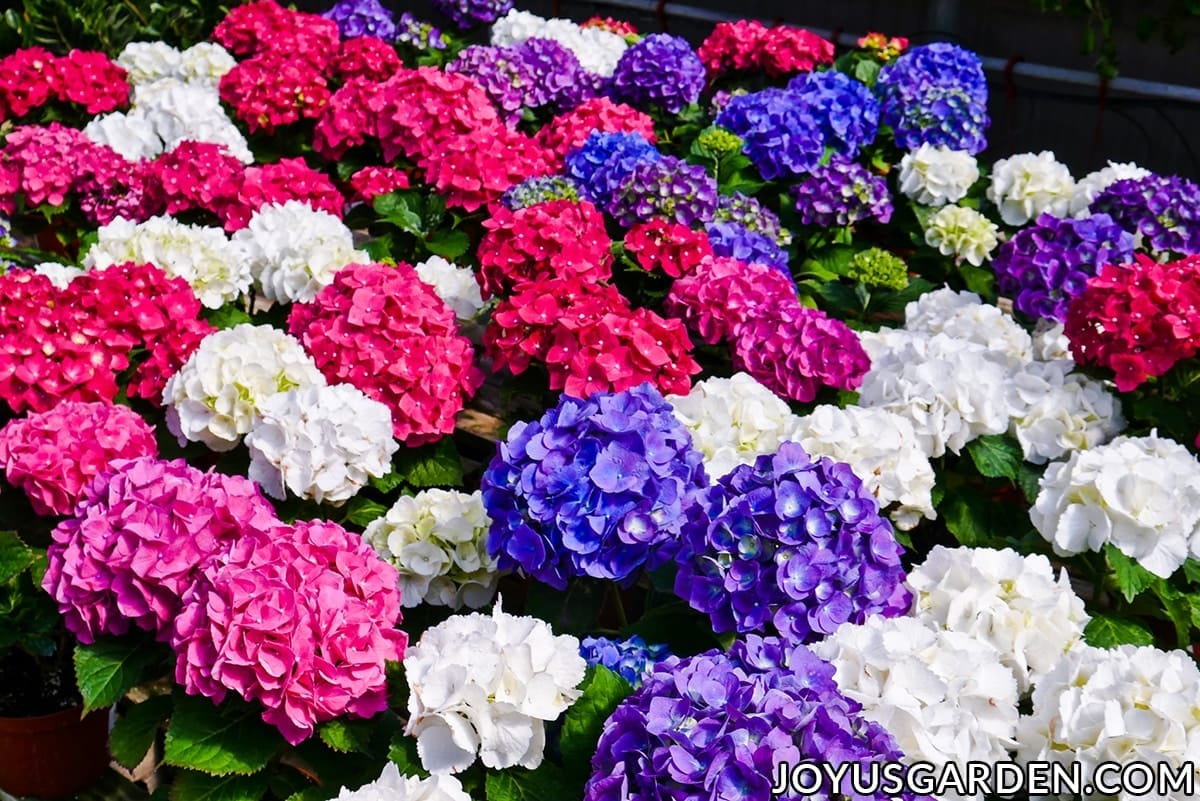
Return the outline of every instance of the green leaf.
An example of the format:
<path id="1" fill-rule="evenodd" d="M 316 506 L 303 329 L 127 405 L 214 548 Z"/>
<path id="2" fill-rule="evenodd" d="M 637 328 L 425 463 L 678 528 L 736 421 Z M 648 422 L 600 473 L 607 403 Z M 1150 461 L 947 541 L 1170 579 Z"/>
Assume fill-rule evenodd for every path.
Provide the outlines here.
<path id="1" fill-rule="evenodd" d="M 995 296 L 994 286 L 995 282 L 995 276 L 993 270 L 962 263 L 958 268 L 966 286 L 969 290 L 981 296 L 985 302 L 990 302 Z"/>
<path id="2" fill-rule="evenodd" d="M 247 776 L 236 775 L 219 777 L 188 770 L 181 770 L 175 778 L 170 793 L 170 801 L 259 801 L 266 792 L 269 784 L 269 774 L 263 773 Z"/>
<path id="3" fill-rule="evenodd" d="M 1157 578 L 1133 559 L 1125 555 L 1115 545 L 1107 544 L 1104 548 L 1105 558 L 1112 571 L 1117 586 L 1127 602 L 1131 602 L 1144 590 L 1156 582 Z"/>
<path id="4" fill-rule="evenodd" d="M 1200 584 L 1200 561 L 1190 557 L 1185 562 L 1183 566 L 1184 574 L 1189 583 L 1196 584 Z"/>
<path id="5" fill-rule="evenodd" d="M 526 603 L 526 612 L 549 623 L 555 632 L 582 636 L 594 627 L 598 615 L 605 602 L 610 585 L 586 578 L 576 578 L 569 582 L 567 588 L 561 591 L 540 582 L 530 583 Z"/>
<path id="6" fill-rule="evenodd" d="M 360 527 L 364 528 L 377 519 L 386 515 L 388 508 L 374 501 L 360 497 L 356 497 L 347 505 L 348 511 L 345 517 L 346 521 Z"/>
<path id="7" fill-rule="evenodd" d="M 1045 467 L 1037 468 L 1023 461 L 1018 471 L 1016 481 L 1028 503 L 1033 504 L 1036 500 L 1040 491 L 1040 481 Z"/>
<path id="8" fill-rule="evenodd" d="M 396 474 L 401 477 L 404 483 L 417 488 L 424 488 L 442 486 L 460 487 L 463 480 L 462 461 L 451 437 L 444 437 L 436 443 L 415 448 L 401 448 L 393 461 Z"/>
<path id="9" fill-rule="evenodd" d="M 425 246 L 431 253 L 449 260 L 454 260 L 466 253 L 471 243 L 466 233 L 460 230 L 438 230 L 425 240 Z"/>
<path id="10" fill-rule="evenodd" d="M 228 329 L 239 325 L 253 322 L 249 314 L 235 306 L 227 304 L 211 312 L 206 319 L 217 329 Z"/>
<path id="11" fill-rule="evenodd" d="M 0 531 L 0 584 L 7 583 L 34 565 L 37 560 L 37 555 L 34 550 L 25 544 L 15 532 L 9 531 Z"/>
<path id="12" fill-rule="evenodd" d="M 85 711 L 106 707 L 114 703 L 139 683 L 154 677 L 153 668 L 165 669 L 165 649 L 146 636 L 102 640 L 89 645 L 80 645 L 75 649 L 74 660 L 78 687 L 83 698 Z"/>
<path id="13" fill-rule="evenodd" d="M 260 709 L 231 697 L 220 706 L 215 706 L 209 698 L 179 694 L 176 699 L 176 708 L 167 730 L 164 759 L 165 763 L 218 776 L 233 774 L 248 775 L 262 770 L 283 743 L 278 731 L 262 722 Z"/>
<path id="14" fill-rule="evenodd" d="M 387 494 L 404 485 L 405 481 L 405 477 L 394 469 L 394 468 L 387 473 L 378 477 L 372 476 L 369 480 L 370 485 L 381 492 Z"/>
<path id="15" fill-rule="evenodd" d="M 1095 614 L 1084 629 L 1084 638 L 1087 644 L 1100 648 L 1112 648 L 1124 644 L 1141 645 L 1151 645 L 1155 642 L 1153 634 L 1140 624 L 1134 621 L 1102 614 Z"/>
<path id="16" fill-rule="evenodd" d="M 1175 627 L 1177 639 L 1177 645 L 1182 648 L 1188 646 L 1191 642 L 1190 634 L 1193 623 L 1192 599 L 1188 596 L 1172 587 L 1164 581 L 1155 578 L 1151 588 L 1162 604 L 1165 614 Z"/>
<path id="17" fill-rule="evenodd" d="M 421 237 L 424 232 L 421 215 L 412 207 L 413 203 L 409 196 L 399 193 L 390 193 L 385 195 L 377 196 L 372 203 L 373 207 L 383 220 L 392 224 L 404 231 Z"/>
<path id="18" fill-rule="evenodd" d="M 109 735 L 109 747 L 111 755 L 121 764 L 131 769 L 138 765 L 153 745 L 158 730 L 171 713 L 173 706 L 171 697 L 167 695 L 151 696 L 145 701 L 132 706 L 125 714 L 116 721 Z"/>
<path id="19" fill-rule="evenodd" d="M 589 669 L 581 686 L 582 694 L 566 712 L 561 737 L 561 751 L 566 762 L 585 768 L 595 751 L 604 723 L 621 701 L 633 692 L 632 686 L 621 676 L 601 665 Z"/>
<path id="20" fill-rule="evenodd" d="M 873 86 L 881 69 L 881 65 L 875 61 L 863 60 L 857 63 L 854 70 L 854 77 L 863 83 L 869 86 Z"/>
<path id="21" fill-rule="evenodd" d="M 1018 540 L 1032 527 L 1026 510 L 1013 504 L 994 502 L 990 495 L 977 489 L 966 487 L 948 492 L 938 508 L 948 530 L 953 534 L 960 544 L 969 547 L 1008 547 Z"/>
<path id="22" fill-rule="evenodd" d="M 968 453 L 981 475 L 991 478 L 1004 478 L 1016 480 L 1023 459 L 1022 448 L 1009 437 L 1002 435 L 986 435 L 971 441 L 967 446 Z"/>
<path id="23" fill-rule="evenodd" d="M 553 799 L 566 799 L 580 796 L 582 792 L 573 792 L 560 769 L 551 762 L 545 761 L 535 771 L 517 767 L 501 771 L 491 771 L 486 776 L 486 801 L 549 801 Z"/>
<path id="24" fill-rule="evenodd" d="M 372 721 L 338 719 L 334 719 L 321 724 L 317 730 L 318 734 L 323 742 L 336 751 L 343 753 L 356 752 L 367 753 L 374 729 Z"/>
<path id="25" fill-rule="evenodd" d="M 401 732 L 397 732 L 392 738 L 388 754 L 388 759 L 397 765 L 401 775 L 426 777 L 430 775 L 422 766 L 417 749 L 416 739 Z"/>

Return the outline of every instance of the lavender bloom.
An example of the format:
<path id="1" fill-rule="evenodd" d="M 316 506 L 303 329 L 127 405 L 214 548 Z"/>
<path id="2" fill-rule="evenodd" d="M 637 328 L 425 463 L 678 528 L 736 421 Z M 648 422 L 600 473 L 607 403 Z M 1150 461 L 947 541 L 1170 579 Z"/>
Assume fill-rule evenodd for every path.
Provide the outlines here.
<path id="1" fill-rule="evenodd" d="M 1124 179 L 1111 184 L 1092 202 L 1091 211 L 1108 213 L 1117 224 L 1127 231 L 1138 234 L 1154 253 L 1172 253 L 1182 256 L 1200 254 L 1200 185 L 1178 176 L 1168 177 L 1152 175 L 1137 179 Z"/>
<path id="2" fill-rule="evenodd" d="M 1084 290 L 1088 281 L 1104 264 L 1120 264 L 1133 260 L 1134 236 L 1116 224 L 1108 214 L 1098 213 L 1082 219 L 1062 219 L 1044 212 L 1034 225 L 1021 230 L 1010 240 L 1002 244 L 992 263 L 999 290 L 1013 298 L 1015 308 L 1031 317 L 1065 321 L 1069 302 Z"/>
<path id="3" fill-rule="evenodd" d="M 716 181 L 703 168 L 672 156 L 665 156 L 658 160 L 643 162 L 635 166 L 621 186 L 612 202 L 606 209 L 625 228 L 656 218 L 662 218 L 692 227 L 711 221 L 716 208 L 718 193 Z"/>
<path id="4" fill-rule="evenodd" d="M 613 640 L 603 637 L 586 637 L 581 642 L 580 653 L 590 666 L 601 665 L 621 676 L 635 689 L 642 685 L 644 677 L 651 671 L 655 664 L 670 656 L 666 645 L 649 645 L 640 637 L 635 635 L 624 641 Z"/>
<path id="5" fill-rule="evenodd" d="M 852 225 L 862 220 L 875 219 L 882 223 L 888 223 L 894 210 L 884 177 L 873 174 L 865 167 L 855 162 L 834 161 L 827 165 L 818 167 L 790 190 L 803 224 L 827 227 Z"/>
<path id="6" fill-rule="evenodd" d="M 500 201 L 508 210 L 515 211 L 531 206 L 556 200 L 579 201 L 579 189 L 569 177 L 556 175 L 554 176 L 536 176 L 512 187 L 501 196 Z"/>
<path id="7" fill-rule="evenodd" d="M 607 88 L 607 79 L 585 70 L 576 55 L 569 49 L 557 41 L 543 38 L 531 38 L 517 46 L 518 56 L 525 68 L 530 84 L 524 88 L 526 106 L 533 109 L 547 108 L 556 113 L 568 112 L 587 100 L 597 96 Z"/>
<path id="8" fill-rule="evenodd" d="M 391 41 L 396 37 L 397 28 L 391 12 L 377 0 L 341 0 L 321 16 L 336 22 L 342 39 L 358 38 L 364 36 L 373 36 L 386 41 Z"/>
<path id="9" fill-rule="evenodd" d="M 765 632 L 770 624 L 787 642 L 798 643 L 816 640 L 847 622 L 859 623 L 872 614 L 904 615 L 910 602 L 900 558 L 902 552 L 889 522 L 879 514 L 878 504 L 849 466 L 823 457 L 814 460 L 798 443 L 784 442 L 775 455 L 760 456 L 753 465 L 741 465 L 707 489 L 685 529 L 685 542 L 679 554 L 675 591 L 694 608 L 710 617 L 715 632 Z"/>
<path id="10" fill-rule="evenodd" d="M 820 123 L 797 103 L 795 94 L 782 89 L 767 89 L 762 91 L 731 98 L 718 115 L 714 123 L 734 132 L 745 141 L 743 151 L 766 180 L 787 179 L 810 171 L 818 165 L 824 151 L 824 140 Z"/>
<path id="11" fill-rule="evenodd" d="M 491 24 L 509 12 L 514 6 L 513 0 L 433 0 L 433 8 L 450 19 L 462 30 L 466 30 L 480 24 Z"/>
<path id="12" fill-rule="evenodd" d="M 614 99 L 644 109 L 659 108 L 676 115 L 686 106 L 697 101 L 705 85 L 706 71 L 702 61 L 685 39 L 667 34 L 652 34 L 624 52 L 616 66 L 612 79 L 611 93 Z"/>
<path id="13" fill-rule="evenodd" d="M 565 160 L 565 172 L 576 184 L 585 198 L 599 207 L 606 208 L 611 204 L 618 191 L 638 164 L 661 159 L 663 155 L 642 136 L 636 133 L 603 133 L 595 130 L 588 138 L 582 147 L 569 153 Z"/>
<path id="14" fill-rule="evenodd" d="M 585 801 L 680 801 L 711 798 L 762 801 L 852 797 L 848 777 L 838 789 L 827 785 L 816 795 L 785 792 L 777 796 L 772 793 L 780 768 L 806 760 L 855 765 L 900 760 L 903 756 L 894 740 L 883 727 L 862 717 L 860 705 L 840 692 L 834 680 L 835 669 L 803 646 L 792 646 L 771 638 L 748 637 L 725 652 L 714 650 L 683 659 L 671 657 L 656 666 L 639 689 L 623 701 L 605 723 L 592 763 L 592 774 L 585 787 Z M 858 801 L 891 801 L 894 797 L 879 792 L 852 796 Z M 907 793 L 899 798 L 910 801 L 916 797 Z"/>
<path id="15" fill-rule="evenodd" d="M 847 158 L 853 158 L 861 149 L 874 141 L 878 128 L 880 112 L 879 102 L 865 84 L 844 73 L 834 70 L 799 74 L 789 82 L 788 88 L 819 122 L 824 138 L 824 145 Z"/>
<path id="16" fill-rule="evenodd" d="M 564 396 L 536 422 L 515 424 L 482 478 L 482 496 L 492 524 L 487 545 L 500 570 L 519 570 L 560 590 L 575 576 L 589 576 L 624 583 L 634 580 L 642 567 L 651 569 L 673 558 L 686 517 L 706 483 L 701 454 L 693 448 L 689 433 L 674 416 L 672 408 L 654 387 L 647 383 L 619 393 L 595 393 L 586 401 Z"/>
<path id="17" fill-rule="evenodd" d="M 731 257 L 743 262 L 761 264 L 776 268 L 790 276 L 788 254 L 771 239 L 763 234 L 751 231 L 736 223 L 712 221 L 706 228 L 714 255 L 722 257 Z"/>
<path id="18" fill-rule="evenodd" d="M 396 25 L 395 43 L 411 46 L 419 51 L 440 50 L 445 50 L 447 46 L 442 37 L 440 30 L 431 24 L 418 20 L 408 12 L 403 12 Z"/>
<path id="19" fill-rule="evenodd" d="M 475 45 L 464 49 L 444 70 L 449 73 L 461 73 L 474 79 L 484 90 L 495 105 L 506 125 L 514 126 L 519 122 L 524 104 L 523 86 L 530 81 L 515 48 Z"/>
<path id="20" fill-rule="evenodd" d="M 939 42 L 910 50 L 881 70 L 875 89 L 881 100 L 882 122 L 893 129 L 897 147 L 913 151 L 925 143 L 977 154 L 986 147 L 985 132 L 990 123 L 987 113 L 987 83 L 979 58 L 971 52 L 952 44 Z"/>
<path id="21" fill-rule="evenodd" d="M 728 195 L 722 195 L 718 200 L 718 206 L 713 219 L 717 222 L 733 222 L 752 232 L 759 233 L 771 239 L 782 248 L 788 246 L 793 240 L 791 232 L 784 228 L 777 215 L 755 198 L 738 192 Z"/>

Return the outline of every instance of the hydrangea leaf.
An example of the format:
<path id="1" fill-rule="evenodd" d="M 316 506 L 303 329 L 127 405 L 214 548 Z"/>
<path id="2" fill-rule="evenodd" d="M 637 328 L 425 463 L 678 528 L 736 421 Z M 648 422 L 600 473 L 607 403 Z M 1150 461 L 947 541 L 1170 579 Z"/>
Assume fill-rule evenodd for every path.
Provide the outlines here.
<path id="1" fill-rule="evenodd" d="M 1156 582 L 1156 577 L 1140 565 L 1137 561 L 1121 552 L 1117 547 L 1110 544 L 1105 546 L 1104 551 L 1106 560 L 1112 571 L 1117 587 L 1127 602 L 1130 602 L 1147 588 Z"/>
<path id="2" fill-rule="evenodd" d="M 254 323 L 251 316 L 241 309 L 231 305 L 224 305 L 207 315 L 208 322 L 218 329 L 227 329 L 236 327 L 237 325 Z"/>
<path id="3" fill-rule="evenodd" d="M 401 482 L 417 488 L 424 488 L 441 486 L 457 487 L 462 485 L 463 478 L 461 458 L 451 438 L 444 437 L 436 443 L 418 448 L 400 449 L 394 460 L 394 474 Z M 381 481 L 387 481 L 389 477 L 385 476 Z"/>
<path id="4" fill-rule="evenodd" d="M 123 716 L 118 719 L 110 732 L 109 739 L 109 751 L 116 761 L 128 768 L 132 769 L 144 758 L 153 744 L 157 731 L 171 713 L 173 706 L 171 696 L 161 695 L 152 697 L 131 707 Z"/>
<path id="5" fill-rule="evenodd" d="M 373 726 L 371 722 L 365 721 L 354 721 L 342 719 L 334 719 L 321 724 L 317 730 L 320 739 L 333 750 L 343 753 L 354 752 L 368 752 L 373 733 Z"/>
<path id="6" fill-rule="evenodd" d="M 572 791 L 561 770 L 550 762 L 544 762 L 535 770 L 518 768 L 489 772 L 486 778 L 486 801 L 548 801 L 548 799 L 565 799 L 579 796 L 581 788 Z"/>
<path id="7" fill-rule="evenodd" d="M 424 778 L 430 775 L 422 766 L 417 748 L 417 743 L 416 739 L 401 732 L 397 732 L 392 738 L 388 755 L 388 759 L 397 765 L 401 774 L 408 776 L 419 776 Z"/>
<path id="8" fill-rule="evenodd" d="M 74 660 L 78 687 L 84 702 L 84 711 L 106 707 L 114 703 L 133 687 L 154 676 L 156 672 L 165 672 L 166 658 L 165 648 L 148 637 L 129 636 L 118 639 L 105 639 L 89 645 L 80 645 L 75 649 Z"/>
<path id="9" fill-rule="evenodd" d="M 470 246 L 469 238 L 465 232 L 458 230 L 438 230 L 424 240 L 426 248 L 433 254 L 452 261 L 466 253 Z"/>
<path id="10" fill-rule="evenodd" d="M 0 583 L 6 583 L 33 565 L 36 560 L 36 553 L 20 539 L 15 532 L 7 531 L 0 531 Z"/>
<path id="11" fill-rule="evenodd" d="M 1131 620 L 1100 614 L 1092 616 L 1084 631 L 1085 641 L 1090 645 L 1100 648 L 1111 648 L 1126 644 L 1141 646 L 1154 644 L 1154 635 L 1141 625 Z"/>
<path id="12" fill-rule="evenodd" d="M 177 775 L 170 790 L 170 801 L 257 801 L 263 797 L 269 785 L 269 775 L 264 772 L 249 776 L 232 775 L 228 776 L 214 776 L 190 770 L 181 770 Z"/>
<path id="13" fill-rule="evenodd" d="M 179 693 L 176 699 L 176 708 L 167 730 L 164 761 L 168 764 L 219 776 L 233 774 L 248 775 L 262 770 L 283 743 L 280 733 L 260 720 L 261 712 L 251 705 L 231 698 L 218 707 L 209 698 L 190 696 Z"/>
<path id="14" fill-rule="evenodd" d="M 633 689 L 625 679 L 602 665 L 591 667 L 581 686 L 582 694 L 566 712 L 560 741 L 561 751 L 568 765 L 581 767 L 585 772 L 595 749 L 604 723 L 622 700 L 632 693 Z"/>
<path id="15" fill-rule="evenodd" d="M 990 478 L 1004 478 L 1015 480 L 1023 460 L 1021 448 L 1016 442 L 1004 435 L 986 435 L 975 439 L 967 445 L 967 450 L 976 467 L 983 476 Z"/>
<path id="16" fill-rule="evenodd" d="M 386 506 L 361 496 L 351 500 L 347 506 L 348 511 L 345 517 L 345 521 L 354 525 L 364 528 L 375 520 L 386 515 L 388 510 Z M 386 480 L 393 474 L 389 474 L 380 481 Z"/>

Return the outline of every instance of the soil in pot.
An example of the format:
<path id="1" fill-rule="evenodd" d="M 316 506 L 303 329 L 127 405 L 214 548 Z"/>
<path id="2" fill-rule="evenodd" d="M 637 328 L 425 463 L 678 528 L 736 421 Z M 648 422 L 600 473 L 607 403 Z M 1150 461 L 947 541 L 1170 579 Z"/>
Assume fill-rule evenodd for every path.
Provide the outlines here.
<path id="1" fill-rule="evenodd" d="M 78 706 L 82 701 L 76 689 L 73 668 L 70 662 L 53 666 L 58 669 L 47 670 L 26 653 L 14 649 L 0 658 L 0 717 L 29 717 L 49 714 Z"/>

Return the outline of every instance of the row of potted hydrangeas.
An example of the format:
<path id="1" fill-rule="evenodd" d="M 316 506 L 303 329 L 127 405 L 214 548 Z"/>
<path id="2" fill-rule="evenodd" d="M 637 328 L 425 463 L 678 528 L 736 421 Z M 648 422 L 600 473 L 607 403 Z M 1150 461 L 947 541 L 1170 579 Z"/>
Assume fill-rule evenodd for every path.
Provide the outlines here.
<path id="1" fill-rule="evenodd" d="M 112 720 L 108 751 L 174 801 L 648 799 L 985 798 L 981 789 L 954 782 L 894 789 L 850 785 L 871 767 L 930 765 L 952 778 L 978 762 L 1078 765 L 1089 788 L 1104 763 L 1157 763 L 1182 780 L 1162 797 L 1190 799 L 1200 761 L 1200 671 L 1190 650 L 1200 628 L 1200 189 L 1194 181 L 1119 163 L 1077 178 L 1053 153 L 989 153 L 986 82 L 979 58 L 959 46 L 869 34 L 848 50 L 797 27 L 719 22 L 700 46 L 611 19 L 546 19 L 493 0 L 437 0 L 434 24 L 366 0 L 343 0 L 320 16 L 261 1 L 233 7 L 205 41 L 182 50 L 148 35 L 117 53 L 22 49 L 0 58 L 0 510 L 0 687 L 0 715 L 60 711 L 14 707 L 60 683 L 67 719 Z M 808 760 L 842 770 L 816 787 L 776 786 Z M 25 794 L 28 765 L 0 787 Z"/>

